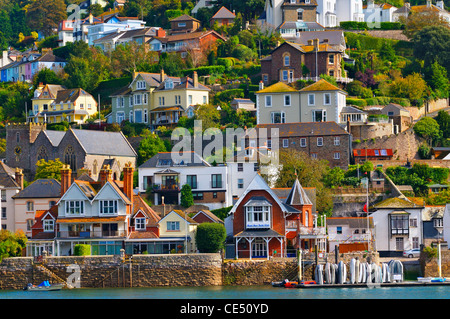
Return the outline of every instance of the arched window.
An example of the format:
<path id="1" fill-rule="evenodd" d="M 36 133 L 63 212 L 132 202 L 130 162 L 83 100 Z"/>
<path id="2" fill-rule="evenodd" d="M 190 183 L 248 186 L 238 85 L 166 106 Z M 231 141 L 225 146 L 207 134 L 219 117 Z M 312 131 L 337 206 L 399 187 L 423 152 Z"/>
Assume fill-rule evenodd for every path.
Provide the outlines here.
<path id="1" fill-rule="evenodd" d="M 284 66 L 290 66 L 290 56 L 291 55 L 288 54 L 284 55 L 283 62 L 284 62 Z"/>
<path id="2" fill-rule="evenodd" d="M 72 171 L 76 171 L 76 156 L 73 147 L 69 145 L 66 149 L 64 153 L 64 162 L 69 165 Z"/>
<path id="3" fill-rule="evenodd" d="M 37 154 L 37 161 L 42 160 L 40 159 L 45 159 L 43 160 L 48 161 L 48 156 L 47 149 L 43 146 L 42 145 L 39 149 L 38 153 Z"/>

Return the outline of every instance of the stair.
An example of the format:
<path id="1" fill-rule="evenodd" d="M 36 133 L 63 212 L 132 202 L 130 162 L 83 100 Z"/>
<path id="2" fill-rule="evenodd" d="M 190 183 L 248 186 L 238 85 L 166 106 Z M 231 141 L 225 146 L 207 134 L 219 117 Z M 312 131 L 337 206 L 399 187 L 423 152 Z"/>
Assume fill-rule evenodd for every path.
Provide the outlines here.
<path id="1" fill-rule="evenodd" d="M 57 275 L 52 271 L 46 267 L 42 264 L 35 264 L 36 268 L 37 268 L 46 274 L 51 278 L 58 282 L 65 284 L 67 288 L 73 288 L 71 285 L 66 282 L 67 281 L 63 279 Z"/>

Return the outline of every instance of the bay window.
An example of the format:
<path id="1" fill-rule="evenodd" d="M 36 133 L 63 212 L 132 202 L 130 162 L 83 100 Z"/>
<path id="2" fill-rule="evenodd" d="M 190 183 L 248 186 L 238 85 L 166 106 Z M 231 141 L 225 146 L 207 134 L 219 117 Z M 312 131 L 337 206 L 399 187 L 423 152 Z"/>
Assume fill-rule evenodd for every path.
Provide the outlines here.
<path id="1" fill-rule="evenodd" d="M 246 216 L 246 228 L 249 229 L 266 228 L 270 228 L 270 206 L 247 206 L 246 208 L 245 206 Z"/>

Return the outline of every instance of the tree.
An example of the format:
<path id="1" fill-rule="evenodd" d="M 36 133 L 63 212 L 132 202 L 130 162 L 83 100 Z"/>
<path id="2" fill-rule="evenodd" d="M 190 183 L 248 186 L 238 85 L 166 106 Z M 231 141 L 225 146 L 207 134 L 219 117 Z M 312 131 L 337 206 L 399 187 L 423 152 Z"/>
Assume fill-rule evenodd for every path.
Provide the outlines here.
<path id="1" fill-rule="evenodd" d="M 334 167 L 333 169 L 329 170 L 329 172 L 325 174 L 325 175 L 323 179 L 324 185 L 325 186 L 329 188 L 333 188 L 341 185 L 345 177 L 345 172 L 339 167 Z"/>
<path id="2" fill-rule="evenodd" d="M 60 181 L 61 179 L 61 174 L 60 172 L 61 170 L 65 164 L 60 161 L 58 157 L 57 159 L 53 160 L 45 161 L 45 159 L 40 159 L 36 164 L 36 171 L 35 180 L 40 179 L 48 179 L 52 178 L 57 180 Z"/>
<path id="3" fill-rule="evenodd" d="M 430 75 L 430 79 L 428 81 L 431 87 L 439 98 L 449 98 L 449 93 L 450 85 L 446 69 L 442 66 L 436 61 L 431 65 Z"/>
<path id="4" fill-rule="evenodd" d="M 167 151 L 164 142 L 160 139 L 158 135 L 147 130 L 143 134 L 144 138 L 140 142 L 138 152 L 138 165 L 142 164 L 159 152 L 163 152 Z"/>
<path id="5" fill-rule="evenodd" d="M 57 29 L 60 21 L 67 19 L 66 6 L 63 0 L 34 0 L 29 6 L 27 12 L 27 19 L 29 27 L 34 30 L 42 32 L 46 37 L 52 34 L 54 29 Z"/>
<path id="6" fill-rule="evenodd" d="M 184 184 L 181 189 L 181 197 L 180 204 L 185 208 L 187 208 L 194 205 L 194 201 L 192 191 L 191 186 L 187 184 Z"/>
<path id="7" fill-rule="evenodd" d="M 447 112 L 443 110 L 440 110 L 438 113 L 438 117 L 437 115 L 436 120 L 439 126 L 441 131 L 442 131 L 444 139 L 445 138 L 449 138 L 450 136 L 450 114 Z"/>
<path id="8" fill-rule="evenodd" d="M 442 66 L 446 67 L 447 71 L 447 74 L 450 74 L 450 28 L 443 26 L 430 26 L 424 28 L 416 33 L 412 39 L 413 45 L 413 53 L 416 58 L 424 61 L 424 67 L 426 68 L 432 65 L 436 61 Z"/>
<path id="9" fill-rule="evenodd" d="M 415 124 L 413 128 L 415 133 L 420 136 L 426 139 L 426 140 L 428 144 L 429 145 L 433 146 L 435 142 L 439 139 L 442 133 L 440 129 L 439 125 L 436 120 L 430 117 L 423 117 Z"/>
<path id="10" fill-rule="evenodd" d="M 427 89 L 427 84 L 421 75 L 417 73 L 414 73 L 409 75 L 404 78 L 400 77 L 393 81 L 390 87 L 390 94 L 395 97 L 406 98 L 412 101 L 417 101 L 421 99 L 425 96 Z"/>
<path id="11" fill-rule="evenodd" d="M 426 10 L 419 13 L 413 13 L 409 15 L 406 19 L 402 18 L 400 22 L 404 22 L 405 26 L 403 33 L 410 39 L 414 38 L 415 34 L 420 31 L 427 27 L 434 26 L 443 26 L 448 28 L 448 22 L 437 12 L 430 10 Z"/>
<path id="12" fill-rule="evenodd" d="M 224 248 L 226 237 L 226 230 L 224 224 L 214 223 L 202 223 L 197 226 L 196 236 L 197 249 L 202 253 L 215 253 Z"/>
<path id="13" fill-rule="evenodd" d="M 7 230 L 0 230 L 0 263 L 3 258 L 12 257 L 18 257 L 22 255 L 22 250 L 26 248 L 27 238 L 23 231 L 17 231 L 16 233 L 12 233 Z"/>
<path id="14" fill-rule="evenodd" d="M 199 105 L 195 111 L 195 116 L 197 120 L 201 120 L 202 122 L 202 127 L 204 130 L 209 128 L 218 127 L 218 125 L 220 118 L 220 113 L 217 109 L 215 105 L 211 104 L 202 104 L 204 105 Z"/>

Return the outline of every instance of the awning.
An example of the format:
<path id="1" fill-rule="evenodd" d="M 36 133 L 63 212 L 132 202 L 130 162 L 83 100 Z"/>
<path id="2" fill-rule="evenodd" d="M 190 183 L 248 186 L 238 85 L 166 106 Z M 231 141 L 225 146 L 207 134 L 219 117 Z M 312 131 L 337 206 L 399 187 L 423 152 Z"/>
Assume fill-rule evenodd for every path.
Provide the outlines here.
<path id="1" fill-rule="evenodd" d="M 236 237 L 243 237 L 241 238 L 250 237 L 286 237 L 271 229 L 265 229 L 263 230 L 245 230 L 233 236 Z"/>
<path id="2" fill-rule="evenodd" d="M 112 222 L 125 221 L 127 216 L 117 216 L 115 217 L 107 217 L 103 218 L 99 217 L 93 217 L 89 218 L 83 217 L 61 218 L 58 218 L 56 222 L 59 223 L 102 223 Z"/>

